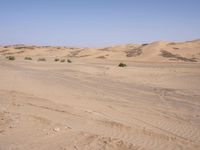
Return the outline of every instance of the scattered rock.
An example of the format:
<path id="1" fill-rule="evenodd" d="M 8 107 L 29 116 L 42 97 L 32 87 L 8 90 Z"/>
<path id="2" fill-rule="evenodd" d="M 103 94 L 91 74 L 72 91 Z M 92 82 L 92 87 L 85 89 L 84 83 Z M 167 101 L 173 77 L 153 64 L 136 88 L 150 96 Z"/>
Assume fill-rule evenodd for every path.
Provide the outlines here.
<path id="1" fill-rule="evenodd" d="M 71 129 L 71 127 L 67 126 L 65 126 L 65 129 Z"/>
<path id="2" fill-rule="evenodd" d="M 15 125 L 10 125 L 9 127 L 10 129 L 15 128 Z"/>
<path id="3" fill-rule="evenodd" d="M 60 128 L 54 128 L 53 131 L 58 132 L 60 131 Z"/>

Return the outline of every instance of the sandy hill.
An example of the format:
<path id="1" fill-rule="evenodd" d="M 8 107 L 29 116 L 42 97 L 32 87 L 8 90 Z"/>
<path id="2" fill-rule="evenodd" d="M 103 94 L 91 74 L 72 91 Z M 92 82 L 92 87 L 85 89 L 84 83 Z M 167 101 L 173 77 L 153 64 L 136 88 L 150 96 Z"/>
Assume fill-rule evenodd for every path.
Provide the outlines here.
<path id="1" fill-rule="evenodd" d="M 90 59 L 88 58 L 97 59 L 117 60 L 130 61 L 136 61 L 159 62 L 172 62 L 176 61 L 181 62 L 200 62 L 200 40 L 193 40 L 195 41 L 179 42 L 180 43 L 158 41 L 148 44 L 135 44 L 119 45 L 110 47 L 100 48 L 75 48 L 71 47 L 39 46 L 15 45 L 8 46 L 4 46 L 0 47 L 0 54 L 3 58 L 3 56 L 8 56 L 13 55 L 17 57 L 23 57 L 27 56 L 36 57 L 48 57 L 75 58 Z"/>

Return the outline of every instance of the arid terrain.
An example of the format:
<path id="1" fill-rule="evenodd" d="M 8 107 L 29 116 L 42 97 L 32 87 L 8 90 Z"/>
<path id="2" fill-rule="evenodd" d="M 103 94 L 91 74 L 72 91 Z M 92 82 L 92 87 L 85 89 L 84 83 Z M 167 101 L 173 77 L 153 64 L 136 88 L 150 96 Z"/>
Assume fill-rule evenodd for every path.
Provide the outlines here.
<path id="1" fill-rule="evenodd" d="M 13 45 L 0 47 L 0 150 L 200 150 L 200 40 L 176 43 L 168 42 L 157 42 L 146 44 L 135 44 L 121 45 L 103 48 L 84 48 L 41 46 Z M 127 67 L 117 67 L 120 62 L 126 63 Z M 9 56 L 13 56 L 15 60 L 9 60 Z M 73 62 L 68 63 L 67 59 Z M 31 58 L 25 60 L 24 57 Z M 55 61 L 56 58 L 60 60 Z"/>

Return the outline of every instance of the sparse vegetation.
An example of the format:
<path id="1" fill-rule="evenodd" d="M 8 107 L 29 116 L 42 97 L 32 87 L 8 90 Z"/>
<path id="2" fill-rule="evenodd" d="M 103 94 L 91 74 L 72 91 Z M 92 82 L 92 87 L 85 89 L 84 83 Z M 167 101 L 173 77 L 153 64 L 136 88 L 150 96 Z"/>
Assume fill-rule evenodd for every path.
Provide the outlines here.
<path id="1" fill-rule="evenodd" d="M 139 48 L 134 48 L 127 51 L 126 52 L 126 56 L 129 57 L 134 57 L 138 56 L 142 54 L 142 50 L 140 46 Z"/>
<path id="2" fill-rule="evenodd" d="M 56 62 L 60 60 L 59 58 L 55 58 L 54 61 L 56 61 Z"/>
<path id="3" fill-rule="evenodd" d="M 84 50 L 75 50 L 77 51 L 72 51 L 69 55 L 68 53 L 68 57 L 78 57 L 79 53 L 83 51 Z"/>
<path id="4" fill-rule="evenodd" d="M 6 58 L 9 60 L 15 60 L 15 57 L 13 56 L 7 56 Z"/>
<path id="5" fill-rule="evenodd" d="M 65 59 L 61 59 L 60 63 L 61 62 L 65 62 L 66 60 Z"/>
<path id="6" fill-rule="evenodd" d="M 103 56 L 99 56 L 95 58 L 105 59 L 107 57 Z"/>
<path id="7" fill-rule="evenodd" d="M 3 53 L 8 51 L 10 50 L 1 50 L 0 53 Z"/>
<path id="8" fill-rule="evenodd" d="M 182 57 L 182 56 L 178 54 L 174 54 L 170 52 L 165 50 L 161 50 L 160 52 L 162 53 L 160 55 L 164 57 L 169 58 L 172 60 L 179 60 L 187 62 L 197 62 L 196 58 L 190 58 Z"/>
<path id="9" fill-rule="evenodd" d="M 44 58 L 39 58 L 38 61 L 46 61 L 46 59 Z"/>
<path id="10" fill-rule="evenodd" d="M 128 66 L 124 63 L 121 63 L 117 66 L 121 67 L 125 67 Z"/>
<path id="11" fill-rule="evenodd" d="M 172 43 L 168 43 L 167 45 L 176 45 L 176 43 L 174 42 L 170 42 Z"/>
<path id="12" fill-rule="evenodd" d="M 145 44 L 142 44 L 142 46 L 146 46 L 150 44 L 147 43 L 143 43 Z"/>
<path id="13" fill-rule="evenodd" d="M 34 46 L 21 46 L 17 45 L 17 46 L 13 48 L 18 49 L 28 49 L 33 50 L 34 48 Z"/>
<path id="14" fill-rule="evenodd" d="M 69 59 L 67 59 L 68 64 L 69 63 L 71 63 L 73 62 Z"/>
<path id="15" fill-rule="evenodd" d="M 101 51 L 109 51 L 110 48 L 109 47 L 105 47 L 105 48 L 98 49 Z"/>
<path id="16" fill-rule="evenodd" d="M 23 59 L 28 60 L 32 60 L 32 58 L 30 57 L 26 57 Z"/>

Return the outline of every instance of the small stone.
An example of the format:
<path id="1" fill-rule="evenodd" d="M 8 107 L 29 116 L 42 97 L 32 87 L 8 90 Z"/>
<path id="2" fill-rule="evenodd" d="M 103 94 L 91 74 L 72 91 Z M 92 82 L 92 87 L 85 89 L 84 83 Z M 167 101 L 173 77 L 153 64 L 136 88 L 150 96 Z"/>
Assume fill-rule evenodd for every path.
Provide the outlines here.
<path id="1" fill-rule="evenodd" d="M 53 131 L 58 132 L 60 131 L 60 128 L 54 128 Z"/>
<path id="2" fill-rule="evenodd" d="M 16 127 L 14 125 L 10 125 L 9 129 L 10 128 L 11 129 Z"/>
<path id="3" fill-rule="evenodd" d="M 65 126 L 65 129 L 71 129 L 71 127 L 67 126 Z"/>

